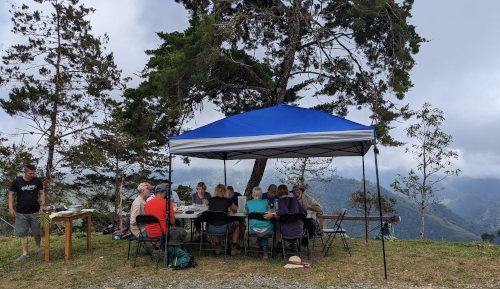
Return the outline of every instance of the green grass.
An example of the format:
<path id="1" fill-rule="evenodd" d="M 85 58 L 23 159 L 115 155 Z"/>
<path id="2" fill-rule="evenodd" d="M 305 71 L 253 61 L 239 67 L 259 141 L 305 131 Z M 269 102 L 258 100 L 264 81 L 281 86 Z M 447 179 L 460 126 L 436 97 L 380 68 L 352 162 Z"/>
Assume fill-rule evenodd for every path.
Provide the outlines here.
<path id="1" fill-rule="evenodd" d="M 331 250 L 328 257 L 323 258 L 318 245 L 313 269 L 284 269 L 282 260 L 274 260 L 271 264 L 256 256 L 252 256 L 244 260 L 242 256 L 233 257 L 224 262 L 222 257 L 208 256 L 197 259 L 199 266 L 194 269 L 175 271 L 159 269 L 155 271 L 153 262 L 146 258 L 138 259 L 138 267 L 134 270 L 131 260 L 127 260 L 126 253 L 128 242 L 112 240 L 110 235 L 92 235 L 92 251 L 86 252 L 86 238 L 73 239 L 73 247 L 72 260 L 64 261 L 64 236 L 51 236 L 51 262 L 45 262 L 42 256 L 35 255 L 33 241 L 30 237 L 30 258 L 22 262 L 14 261 L 21 252 L 19 239 L 14 237 L 0 237 L 0 288 L 57 288 L 66 287 L 79 288 L 91 286 L 100 286 L 112 280 L 124 280 L 134 276 L 141 277 L 156 276 L 150 282 L 162 284 L 175 284 L 192 278 L 223 281 L 256 275 L 310 283 L 323 287 L 342 284 L 371 284 L 396 288 L 406 285 L 460 287 L 467 285 L 488 288 L 500 288 L 500 246 L 488 245 L 478 242 L 470 243 L 418 240 L 386 242 L 388 280 L 383 279 L 383 266 L 380 241 L 375 240 L 353 239 L 349 240 L 353 256 L 349 257 L 338 241 Z M 322 243 L 317 239 L 316 244 Z"/>

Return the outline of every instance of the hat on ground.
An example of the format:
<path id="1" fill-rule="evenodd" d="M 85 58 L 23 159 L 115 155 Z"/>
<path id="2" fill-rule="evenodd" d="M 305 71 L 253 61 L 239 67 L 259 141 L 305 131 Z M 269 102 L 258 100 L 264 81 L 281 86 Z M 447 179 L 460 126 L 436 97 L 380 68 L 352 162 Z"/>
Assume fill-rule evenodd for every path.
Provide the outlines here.
<path id="1" fill-rule="evenodd" d="M 163 184 L 160 184 L 156 186 L 155 189 L 155 193 L 164 191 L 168 191 L 168 190 L 167 186 Z"/>
<path id="2" fill-rule="evenodd" d="M 291 256 L 288 261 L 288 263 L 294 264 L 299 263 L 301 262 L 301 258 L 298 256 Z"/>
<path id="3" fill-rule="evenodd" d="M 277 186 L 275 184 L 271 184 L 268 189 L 268 191 L 275 192 L 277 191 Z"/>
<path id="4" fill-rule="evenodd" d="M 155 188 L 147 182 L 143 182 L 138 185 L 137 190 L 140 191 L 146 189 L 148 189 L 151 190 Z"/>

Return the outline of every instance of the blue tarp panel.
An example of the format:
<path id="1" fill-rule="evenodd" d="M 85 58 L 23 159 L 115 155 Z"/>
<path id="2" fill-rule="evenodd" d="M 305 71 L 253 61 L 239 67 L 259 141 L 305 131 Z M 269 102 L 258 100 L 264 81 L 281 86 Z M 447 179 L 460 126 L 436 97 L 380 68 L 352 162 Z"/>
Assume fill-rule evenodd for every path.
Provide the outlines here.
<path id="1" fill-rule="evenodd" d="M 367 152 L 375 138 L 375 132 L 373 127 L 363 125 L 316 110 L 280 104 L 275 106 L 251 111 L 231 116 L 225 118 L 181 135 L 169 138 L 170 153 L 204 158 L 227 159 L 289 158 L 300 157 L 318 157 L 363 155 Z"/>

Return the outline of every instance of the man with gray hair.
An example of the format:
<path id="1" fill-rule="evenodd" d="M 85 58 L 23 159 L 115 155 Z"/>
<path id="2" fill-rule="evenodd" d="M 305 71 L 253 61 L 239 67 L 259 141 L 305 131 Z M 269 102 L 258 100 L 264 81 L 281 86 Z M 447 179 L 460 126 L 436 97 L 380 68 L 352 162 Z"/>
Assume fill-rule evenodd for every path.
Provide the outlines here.
<path id="1" fill-rule="evenodd" d="M 28 235 L 30 228 L 34 237 L 37 249 L 35 252 L 38 254 L 44 254 L 44 250 L 40 248 L 41 239 L 40 228 L 38 217 L 42 213 L 45 200 L 45 195 L 42 182 L 39 178 L 35 177 L 36 167 L 28 164 L 24 168 L 24 175 L 16 178 L 12 183 L 9 190 L 8 199 L 9 210 L 11 217 L 15 218 L 15 227 L 14 231 L 16 236 L 21 237 L 22 253 L 16 260 L 20 261 L 28 258 Z M 17 194 L 17 205 L 14 211 L 14 194 Z M 40 198 L 40 204 L 38 201 Z"/>
<path id="2" fill-rule="evenodd" d="M 143 182 L 138 185 L 137 189 L 139 193 L 137 197 L 133 202 L 131 206 L 130 215 L 130 229 L 133 235 L 137 237 L 139 236 L 140 232 L 136 219 L 137 215 L 145 214 L 145 207 L 146 201 L 151 194 L 154 187 L 147 182 Z"/>

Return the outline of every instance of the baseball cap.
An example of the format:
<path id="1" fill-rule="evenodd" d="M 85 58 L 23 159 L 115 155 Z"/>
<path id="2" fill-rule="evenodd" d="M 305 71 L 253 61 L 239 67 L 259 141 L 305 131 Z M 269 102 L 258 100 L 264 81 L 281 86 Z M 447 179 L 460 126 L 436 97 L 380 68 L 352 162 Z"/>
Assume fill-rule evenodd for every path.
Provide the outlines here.
<path id="1" fill-rule="evenodd" d="M 156 186 L 155 189 L 155 193 L 157 192 L 168 191 L 168 190 L 167 186 L 163 184 L 160 184 Z"/>
<path id="2" fill-rule="evenodd" d="M 148 189 L 151 190 L 155 188 L 147 182 L 143 182 L 138 185 L 137 190 L 140 191 L 146 189 Z"/>
<path id="3" fill-rule="evenodd" d="M 268 191 L 271 190 L 269 191 L 276 192 L 277 190 L 277 186 L 275 184 L 271 184 L 268 189 Z"/>

